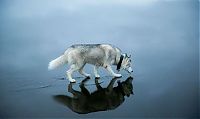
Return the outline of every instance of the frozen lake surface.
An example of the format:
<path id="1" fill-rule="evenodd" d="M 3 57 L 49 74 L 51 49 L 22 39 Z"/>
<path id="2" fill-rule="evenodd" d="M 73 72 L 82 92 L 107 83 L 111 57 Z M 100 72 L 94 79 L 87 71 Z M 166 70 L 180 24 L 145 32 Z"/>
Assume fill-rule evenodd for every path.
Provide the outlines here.
<path id="1" fill-rule="evenodd" d="M 56 100 L 55 96 L 61 95 L 66 96 L 73 96 L 68 89 L 70 84 L 63 74 L 66 70 L 59 69 L 56 71 L 47 72 L 49 71 L 40 71 L 44 67 L 38 68 L 40 70 L 17 72 L 19 71 L 11 72 L 7 71 L 2 73 L 1 78 L 1 86 L 0 90 L 2 96 L 1 105 L 1 113 L 2 117 L 99 117 L 168 117 L 192 117 L 198 114 L 198 81 L 194 69 L 189 65 L 193 62 L 189 62 L 183 66 L 175 67 L 177 69 L 162 70 L 157 66 L 153 64 L 147 64 L 146 71 L 141 71 L 136 60 L 135 62 L 134 72 L 131 76 L 135 79 L 129 83 L 133 86 L 133 90 L 134 95 L 128 96 L 130 97 L 124 96 L 124 102 L 111 102 L 108 104 L 113 104 L 113 106 L 102 108 L 108 111 L 98 111 L 98 108 L 95 112 L 86 114 L 79 114 L 75 112 L 65 104 L 66 102 L 61 99 L 61 101 Z M 98 80 L 100 87 L 106 88 L 113 79 L 102 69 L 100 72 L 103 77 Z M 89 92 L 91 93 L 97 90 L 95 83 L 94 75 L 84 83 Z M 84 79 L 84 77 L 81 77 L 78 73 L 74 73 L 78 83 L 72 84 L 72 88 L 77 91 L 82 92 L 79 86 Z M 127 73 L 122 71 L 123 77 L 118 79 L 114 83 L 114 87 L 118 86 L 117 81 L 126 81 L 129 76 Z M 105 103 L 101 104 L 101 106 L 108 103 L 108 101 L 116 101 L 103 99 Z M 90 71 L 91 66 L 87 66 L 86 70 Z M 103 94 L 99 98 L 105 97 Z M 185 71 L 184 67 L 189 68 Z M 97 101 L 97 109 L 99 106 Z M 94 99 L 98 99 L 97 97 Z"/>

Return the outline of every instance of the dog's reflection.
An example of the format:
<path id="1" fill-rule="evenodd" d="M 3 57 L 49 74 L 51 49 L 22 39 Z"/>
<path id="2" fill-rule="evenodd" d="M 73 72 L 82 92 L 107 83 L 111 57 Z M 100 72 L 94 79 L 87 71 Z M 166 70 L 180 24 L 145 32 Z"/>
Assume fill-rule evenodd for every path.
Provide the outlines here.
<path id="1" fill-rule="evenodd" d="M 114 84 L 116 80 L 116 78 L 112 79 L 107 87 L 108 88 L 102 88 L 98 82 L 98 79 L 95 79 L 95 84 L 97 88 L 97 90 L 92 93 L 89 92 L 85 87 L 83 81 L 80 85 L 81 91 L 77 91 L 72 88 L 72 84 L 73 85 L 71 82 L 68 86 L 68 91 L 73 94 L 73 97 L 72 97 L 65 95 L 57 95 L 53 97 L 59 102 L 65 105 L 71 109 L 73 111 L 80 114 L 85 114 L 93 112 L 109 110 L 115 109 L 116 108 L 124 102 L 125 98 L 125 96 L 129 97 L 131 93 L 132 95 L 133 93 L 133 87 L 132 82 L 133 78 L 131 76 L 124 81 L 120 82 L 121 81 L 116 82 L 119 84 L 115 87 L 113 87 Z"/>

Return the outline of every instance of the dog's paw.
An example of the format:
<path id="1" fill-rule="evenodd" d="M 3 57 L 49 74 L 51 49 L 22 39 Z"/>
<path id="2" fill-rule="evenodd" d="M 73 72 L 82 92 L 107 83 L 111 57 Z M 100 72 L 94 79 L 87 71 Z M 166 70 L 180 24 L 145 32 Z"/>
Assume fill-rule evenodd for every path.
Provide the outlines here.
<path id="1" fill-rule="evenodd" d="M 68 80 L 72 83 L 75 83 L 77 81 L 74 79 L 70 79 Z"/>
<path id="2" fill-rule="evenodd" d="M 85 77 L 91 77 L 91 74 L 85 74 Z"/>
<path id="3" fill-rule="evenodd" d="M 90 76 L 86 76 L 85 79 L 90 79 L 91 77 Z"/>
<path id="4" fill-rule="evenodd" d="M 95 79 L 100 79 L 100 77 L 95 77 Z"/>
<path id="5" fill-rule="evenodd" d="M 115 74 L 114 77 L 115 77 L 119 78 L 123 76 L 120 74 Z"/>
<path id="6" fill-rule="evenodd" d="M 95 75 L 95 79 L 99 79 L 100 77 L 100 75 Z"/>

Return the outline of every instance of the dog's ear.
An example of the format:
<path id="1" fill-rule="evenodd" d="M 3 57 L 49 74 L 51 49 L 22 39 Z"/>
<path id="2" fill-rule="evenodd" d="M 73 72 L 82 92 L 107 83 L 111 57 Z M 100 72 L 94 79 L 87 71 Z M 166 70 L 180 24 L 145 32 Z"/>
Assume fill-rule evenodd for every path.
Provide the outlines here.
<path id="1" fill-rule="evenodd" d="M 129 58 L 131 58 L 131 55 L 129 55 Z"/>

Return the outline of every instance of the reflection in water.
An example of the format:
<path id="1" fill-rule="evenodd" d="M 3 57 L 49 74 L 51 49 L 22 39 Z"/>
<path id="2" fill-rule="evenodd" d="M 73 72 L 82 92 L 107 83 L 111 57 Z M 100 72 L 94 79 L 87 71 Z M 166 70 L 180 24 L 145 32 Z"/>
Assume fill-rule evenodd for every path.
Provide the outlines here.
<path id="1" fill-rule="evenodd" d="M 132 82 L 133 78 L 131 76 L 124 81 L 120 82 L 121 81 L 116 82 L 119 84 L 115 87 L 113 87 L 114 84 L 116 80 L 116 78 L 114 78 L 112 79 L 107 87 L 108 88 L 102 88 L 98 82 L 98 79 L 95 79 L 95 84 L 97 88 L 97 90 L 91 93 L 86 89 L 83 81 L 80 85 L 81 91 L 77 91 L 72 88 L 72 84 L 71 82 L 68 86 L 68 91 L 73 94 L 73 97 L 72 97 L 65 95 L 57 95 L 53 98 L 59 102 L 65 105 L 71 109 L 73 111 L 80 114 L 85 114 L 93 112 L 102 111 L 111 110 L 116 108 L 123 103 L 125 99 L 124 96 L 130 97 L 130 94 L 133 94 L 133 87 Z"/>

